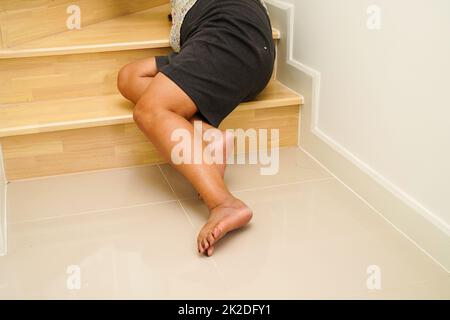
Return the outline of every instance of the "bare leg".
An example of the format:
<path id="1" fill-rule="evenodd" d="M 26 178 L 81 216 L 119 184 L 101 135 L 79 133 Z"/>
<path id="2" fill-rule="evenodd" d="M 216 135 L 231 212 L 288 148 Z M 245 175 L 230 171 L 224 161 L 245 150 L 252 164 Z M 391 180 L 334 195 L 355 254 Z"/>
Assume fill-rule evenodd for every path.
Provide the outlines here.
<path id="1" fill-rule="evenodd" d="M 186 119 L 191 119 L 198 111 L 193 101 L 172 81 L 162 73 L 158 73 L 151 82 L 138 102 L 134 111 L 134 118 L 137 124 L 160 152 L 167 161 L 171 163 L 174 167 L 190 181 L 202 197 L 210 212 L 208 221 L 199 234 L 197 241 L 199 253 L 213 254 L 214 244 L 230 231 L 242 227 L 252 219 L 252 212 L 243 202 L 233 196 L 228 190 L 219 172 L 214 164 L 187 164 L 183 163 L 176 165 L 172 162 L 171 153 L 176 144 L 171 138 L 171 133 L 177 129 L 185 129 L 193 138 L 194 134 L 194 126 Z"/>
<path id="2" fill-rule="evenodd" d="M 158 72 L 155 59 L 156 58 L 152 57 L 133 62 L 122 68 L 119 73 L 117 82 L 119 91 L 121 92 L 124 97 L 136 104 L 142 96 Z M 227 150 L 231 150 L 233 139 L 233 137 L 228 135 L 223 131 L 222 132 L 224 138 L 222 146 L 216 144 L 215 148 L 223 148 L 224 159 L 215 165 L 223 178 L 224 176 L 226 165 Z M 194 116 L 189 120 L 192 124 L 196 121 L 202 121 L 202 125 L 203 131 L 210 129 L 218 130 L 200 119 L 196 116 Z"/>
<path id="3" fill-rule="evenodd" d="M 189 120 L 194 125 L 195 122 L 200 121 L 202 122 L 202 132 L 198 133 L 202 135 L 209 130 L 217 130 L 222 137 L 222 139 L 220 140 L 212 142 L 212 146 L 216 151 L 220 150 L 222 157 L 220 158 L 216 156 L 217 160 L 215 164 L 218 171 L 222 178 L 224 178 L 227 161 L 228 157 L 231 153 L 234 147 L 234 135 L 225 131 L 220 130 L 212 126 L 205 122 L 199 117 L 196 115 Z M 201 194 L 198 194 L 199 199 L 202 200 Z"/>
<path id="4" fill-rule="evenodd" d="M 223 179 L 225 172 L 226 166 L 226 162 L 229 155 L 233 148 L 234 140 L 234 136 L 226 131 L 218 129 L 205 122 L 195 115 L 189 120 L 193 124 L 197 121 L 202 121 L 202 130 L 201 135 L 208 130 L 215 130 L 219 131 L 223 138 L 219 141 L 214 142 L 214 149 L 221 148 L 222 150 L 223 159 L 217 159 L 219 160 L 216 166 Z"/>

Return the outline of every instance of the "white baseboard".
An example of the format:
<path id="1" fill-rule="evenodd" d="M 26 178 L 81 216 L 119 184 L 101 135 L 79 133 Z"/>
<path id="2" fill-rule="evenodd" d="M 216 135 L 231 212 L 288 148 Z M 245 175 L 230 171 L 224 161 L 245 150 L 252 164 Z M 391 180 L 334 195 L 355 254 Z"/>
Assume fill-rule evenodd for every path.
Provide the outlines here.
<path id="1" fill-rule="evenodd" d="M 302 107 L 301 121 L 299 135 L 300 146 L 368 204 L 422 250 L 448 271 L 450 270 L 450 229 L 447 223 L 427 209 L 389 180 L 379 173 L 323 132 L 318 125 L 318 112 L 320 105 L 320 89 L 321 73 L 293 59 L 293 49 L 295 9 L 294 5 L 280 0 L 266 0 L 270 13 L 272 25 L 280 31 L 281 35 L 279 42 L 277 68 L 277 79 L 295 91 L 304 96 L 306 102 Z"/>
<path id="2" fill-rule="evenodd" d="M 3 158 L 2 148 L 0 144 L 0 256 L 6 255 L 7 251 L 7 231 L 6 208 L 6 204 L 7 196 L 6 198 L 7 186 L 7 181 L 5 173 Z"/>

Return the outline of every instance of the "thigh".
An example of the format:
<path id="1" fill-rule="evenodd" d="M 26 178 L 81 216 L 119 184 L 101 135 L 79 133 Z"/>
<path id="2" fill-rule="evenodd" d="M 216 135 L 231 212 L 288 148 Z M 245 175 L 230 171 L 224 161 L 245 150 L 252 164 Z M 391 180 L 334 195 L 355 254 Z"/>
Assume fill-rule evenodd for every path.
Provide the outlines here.
<path id="1" fill-rule="evenodd" d="M 164 74 L 160 72 L 153 79 L 138 102 L 138 107 L 143 109 L 154 108 L 164 108 L 164 109 L 175 113 L 187 119 L 189 119 L 196 114 L 198 110 L 196 105 L 189 95 L 184 92 L 177 84 Z"/>

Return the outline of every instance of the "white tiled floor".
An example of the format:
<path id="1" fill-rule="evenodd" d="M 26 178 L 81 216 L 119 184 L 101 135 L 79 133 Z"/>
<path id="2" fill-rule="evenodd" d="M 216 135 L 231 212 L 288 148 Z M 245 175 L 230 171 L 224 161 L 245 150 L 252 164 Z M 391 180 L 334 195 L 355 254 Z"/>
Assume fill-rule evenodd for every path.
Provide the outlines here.
<path id="1" fill-rule="evenodd" d="M 293 148 L 281 150 L 281 170 L 277 176 L 261 177 L 257 166 L 230 166 L 225 178 L 232 191 L 251 206 L 255 214 L 250 226 L 223 239 L 212 258 L 199 257 L 196 252 L 196 235 L 207 216 L 207 211 L 187 182 L 168 166 L 147 166 L 16 182 L 8 185 L 9 239 L 9 255 L 0 259 L 0 298 L 145 298 L 172 299 L 265 298 L 269 299 L 340 298 L 388 299 L 399 298 L 450 298 L 450 276 L 348 190 L 299 150 Z M 382 289 L 375 292 L 367 289 L 367 266 L 378 265 L 381 271 Z M 80 290 L 69 290 L 66 283 L 74 275 L 67 273 L 69 266 L 80 266 L 81 286 Z"/>

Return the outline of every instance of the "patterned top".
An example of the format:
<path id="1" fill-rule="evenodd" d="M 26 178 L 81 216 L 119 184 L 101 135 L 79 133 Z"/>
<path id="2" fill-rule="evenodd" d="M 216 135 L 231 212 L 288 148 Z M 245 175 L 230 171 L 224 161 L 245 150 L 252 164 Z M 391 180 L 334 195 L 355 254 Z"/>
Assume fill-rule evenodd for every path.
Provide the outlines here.
<path id="1" fill-rule="evenodd" d="M 197 0 L 171 0 L 171 4 L 172 26 L 170 33 L 170 44 L 172 48 L 175 52 L 179 52 L 181 48 L 180 47 L 180 34 L 181 28 L 184 18 L 193 5 L 195 4 Z M 267 7 L 263 0 L 259 0 L 264 7 L 268 13 Z"/>

